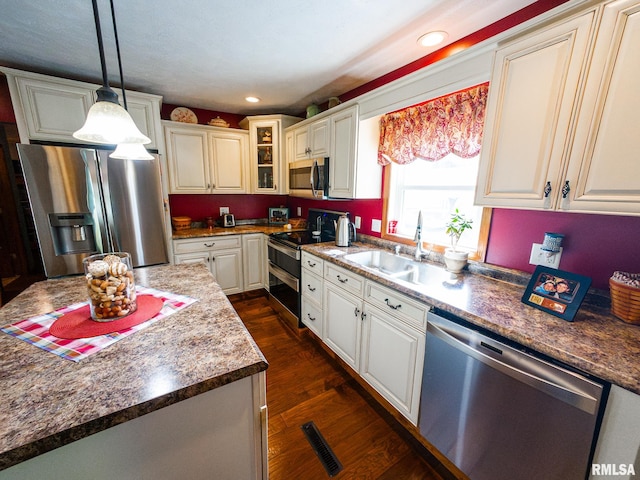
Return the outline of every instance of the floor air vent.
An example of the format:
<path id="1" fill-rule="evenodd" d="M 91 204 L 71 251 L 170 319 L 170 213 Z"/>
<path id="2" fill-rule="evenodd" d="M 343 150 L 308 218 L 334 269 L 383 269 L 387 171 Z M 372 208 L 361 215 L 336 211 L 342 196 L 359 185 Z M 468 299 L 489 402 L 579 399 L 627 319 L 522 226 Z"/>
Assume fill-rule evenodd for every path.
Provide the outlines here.
<path id="1" fill-rule="evenodd" d="M 300 427 L 302 429 L 313 449 L 319 458 L 322 464 L 330 477 L 332 477 L 339 473 L 343 468 L 343 467 L 319 431 L 314 422 L 307 422 Z"/>

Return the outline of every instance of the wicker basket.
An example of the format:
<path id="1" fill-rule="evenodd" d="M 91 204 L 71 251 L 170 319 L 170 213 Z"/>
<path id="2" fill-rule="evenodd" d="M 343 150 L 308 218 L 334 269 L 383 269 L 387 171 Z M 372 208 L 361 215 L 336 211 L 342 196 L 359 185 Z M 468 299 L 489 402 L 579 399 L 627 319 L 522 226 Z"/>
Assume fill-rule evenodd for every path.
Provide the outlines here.
<path id="1" fill-rule="evenodd" d="M 177 231 L 189 229 L 191 228 L 191 219 L 190 217 L 182 216 L 178 216 L 176 217 L 172 217 L 172 223 L 175 231 L 176 230 Z"/>
<path id="2" fill-rule="evenodd" d="M 640 325 L 640 288 L 629 286 L 611 279 L 609 280 L 611 299 L 611 311 L 615 316 L 628 323 Z"/>

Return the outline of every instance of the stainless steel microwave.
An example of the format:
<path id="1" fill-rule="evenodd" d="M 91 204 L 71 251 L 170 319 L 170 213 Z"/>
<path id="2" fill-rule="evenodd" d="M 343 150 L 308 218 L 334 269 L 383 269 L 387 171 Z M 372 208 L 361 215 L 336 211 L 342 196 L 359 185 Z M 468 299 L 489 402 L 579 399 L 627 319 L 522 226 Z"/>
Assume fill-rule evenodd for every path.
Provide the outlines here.
<path id="1" fill-rule="evenodd" d="M 317 158 L 305 160 L 296 161 L 289 164 L 289 194 L 292 196 L 319 199 L 324 199 L 328 198 L 329 190 L 329 158 Z"/>

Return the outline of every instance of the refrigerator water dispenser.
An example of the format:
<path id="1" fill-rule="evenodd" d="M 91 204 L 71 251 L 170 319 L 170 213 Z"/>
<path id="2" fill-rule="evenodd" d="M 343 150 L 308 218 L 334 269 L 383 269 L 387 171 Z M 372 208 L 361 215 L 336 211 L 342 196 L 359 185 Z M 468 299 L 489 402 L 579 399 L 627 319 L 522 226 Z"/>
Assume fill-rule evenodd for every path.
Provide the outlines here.
<path id="1" fill-rule="evenodd" d="M 97 251 L 93 227 L 94 223 L 91 213 L 50 213 L 49 218 L 50 228 L 52 237 L 55 255 L 61 255 L 85 253 L 92 253 Z"/>

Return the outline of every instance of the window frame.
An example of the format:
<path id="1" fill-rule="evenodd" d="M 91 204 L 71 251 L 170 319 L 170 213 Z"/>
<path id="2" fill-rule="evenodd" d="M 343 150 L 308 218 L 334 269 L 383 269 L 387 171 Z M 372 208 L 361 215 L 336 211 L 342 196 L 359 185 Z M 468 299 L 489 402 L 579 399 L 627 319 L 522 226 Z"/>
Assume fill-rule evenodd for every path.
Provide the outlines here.
<path id="1" fill-rule="evenodd" d="M 481 262 L 485 262 L 492 214 L 493 209 L 488 207 L 483 207 L 477 249 L 473 252 L 469 252 L 469 259 Z M 389 216 L 388 215 L 388 209 L 391 191 L 391 165 L 387 165 L 383 167 L 383 197 L 382 226 L 388 225 Z M 381 238 L 392 242 L 415 246 L 414 242 L 408 238 L 393 234 L 387 233 L 386 226 L 381 233 Z M 423 246 L 427 251 L 431 251 L 442 254 L 449 245 L 440 245 L 427 242 L 423 242 Z"/>

